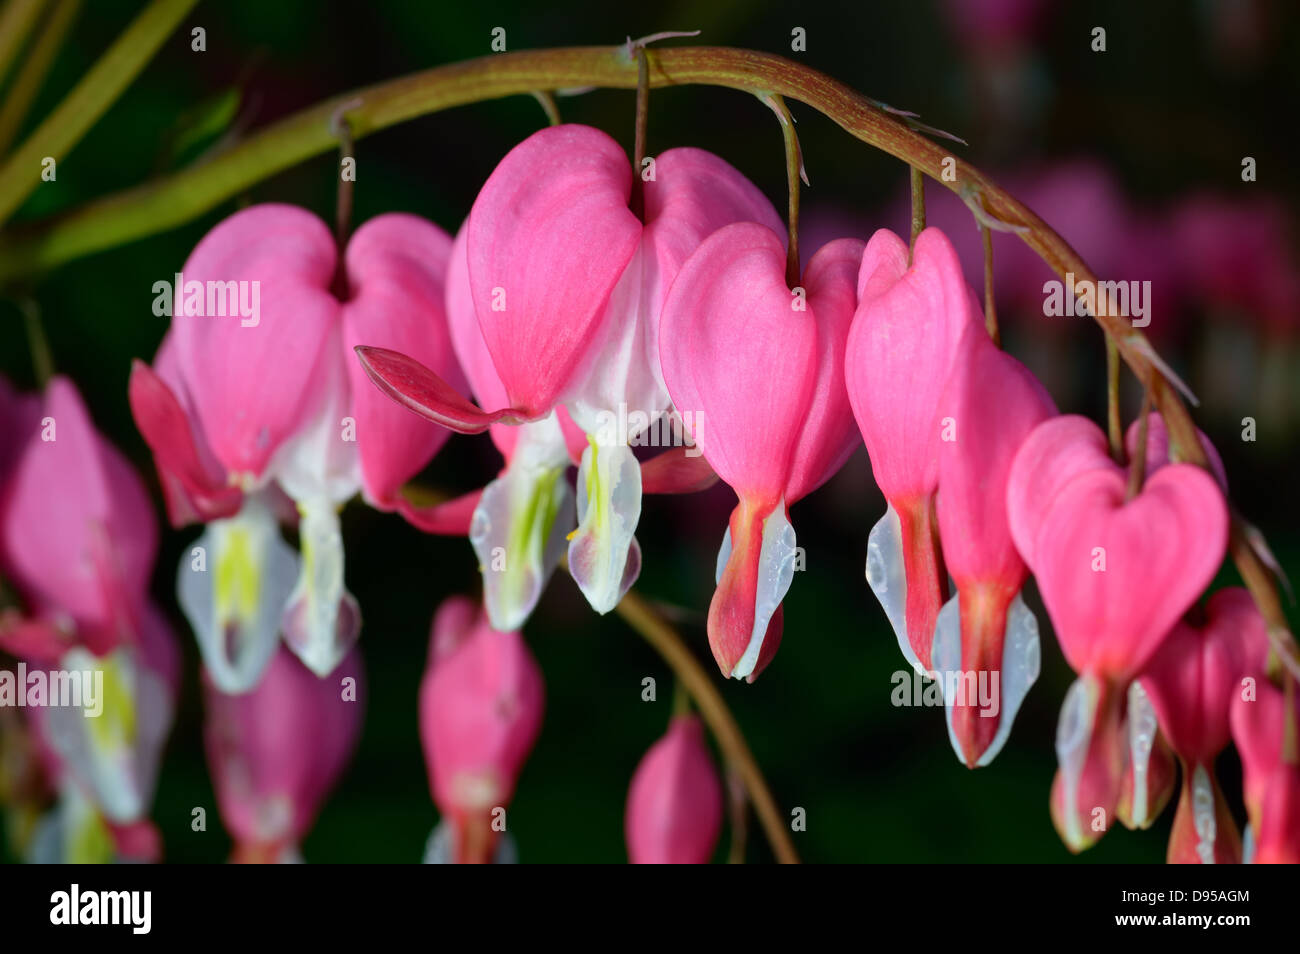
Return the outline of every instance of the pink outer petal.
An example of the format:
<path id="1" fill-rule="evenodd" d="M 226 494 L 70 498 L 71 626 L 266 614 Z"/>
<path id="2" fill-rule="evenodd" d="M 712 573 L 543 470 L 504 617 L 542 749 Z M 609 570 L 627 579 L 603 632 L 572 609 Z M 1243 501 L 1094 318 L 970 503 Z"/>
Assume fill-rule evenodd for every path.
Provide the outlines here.
<path id="1" fill-rule="evenodd" d="M 1267 626 L 1246 589 L 1235 587 L 1217 591 L 1207 604 L 1205 625 L 1196 628 L 1183 621 L 1176 625 L 1144 670 L 1141 681 L 1159 718 L 1161 728 L 1176 752 L 1186 760 L 1212 766 L 1215 757 L 1227 746 L 1230 734 L 1229 714 L 1233 697 L 1240 693 L 1242 679 L 1264 671 L 1269 650 Z"/>
<path id="2" fill-rule="evenodd" d="M 804 272 L 803 281 L 808 297 L 808 310 L 803 316 L 815 323 L 818 337 L 817 371 L 805 426 L 799 436 L 785 498 L 788 506 L 810 493 L 836 473 L 860 442 L 845 383 L 845 359 L 847 339 L 857 305 L 856 282 L 865 246 L 859 239 L 841 239 L 830 242 L 815 253 Z"/>
<path id="3" fill-rule="evenodd" d="M 1148 477 L 1161 467 L 1170 462 L 1168 433 L 1161 415 L 1152 411 L 1148 417 L 1147 451 L 1145 461 L 1145 473 Z M 1197 433 L 1203 450 L 1209 462 L 1210 469 L 1226 493 L 1227 490 L 1227 475 L 1220 455 L 1207 436 L 1198 429 Z M 1131 460 L 1135 455 L 1140 431 L 1140 420 L 1135 420 L 1129 427 L 1125 436 L 1125 447 Z"/>
<path id="4" fill-rule="evenodd" d="M 702 455 L 689 456 L 687 447 L 669 449 L 645 460 L 641 465 L 642 494 L 672 494 L 691 493 L 704 490 L 716 483 L 719 478 Z"/>
<path id="5" fill-rule="evenodd" d="M 178 397 L 159 374 L 138 359 L 133 364 L 128 387 L 128 399 L 138 428 L 153 452 L 173 524 L 177 526 L 229 516 L 237 512 L 243 495 L 237 488 L 225 486 L 219 466 L 214 463 L 193 427 L 194 423 Z M 163 351 L 159 351 L 160 370 Z"/>
<path id="6" fill-rule="evenodd" d="M 55 440 L 44 441 L 41 432 L 31 435 L 13 472 L 0 507 L 0 562 L 36 612 L 55 611 L 70 615 L 83 638 L 88 630 L 115 636 L 123 608 L 138 606 L 147 588 L 157 550 L 157 528 L 152 508 L 139 478 L 119 452 L 98 433 L 73 383 L 58 375 L 48 385 L 42 416 L 52 419 Z"/>
<path id="7" fill-rule="evenodd" d="M 1283 691 L 1272 685 L 1262 669 L 1253 674 L 1253 694 L 1246 691 L 1244 686 L 1232 695 L 1229 720 L 1234 744 L 1240 755 L 1243 771 L 1243 796 L 1251 824 L 1258 832 L 1260 825 L 1260 816 L 1270 780 L 1276 772 L 1285 767 L 1282 759 L 1286 705 Z M 1300 694 L 1293 703 L 1295 719 L 1300 720 Z"/>
<path id="8" fill-rule="evenodd" d="M 540 130 L 509 152 L 486 182 L 470 213 L 466 240 L 473 299 L 484 339 L 509 398 L 508 405 L 523 409 L 529 418 L 542 416 L 565 396 L 601 335 L 607 302 L 641 238 L 641 224 L 627 207 L 631 183 L 630 163 L 620 147 L 603 132 L 575 124 Z"/>
<path id="9" fill-rule="evenodd" d="M 452 240 L 440 228 L 415 216 L 389 213 L 365 223 L 349 241 L 345 255 L 351 299 L 343 306 L 343 333 L 345 349 L 364 344 L 402 352 L 427 367 L 461 394 L 467 388 L 454 354 L 444 308 L 444 288 Z M 367 382 L 360 362 L 347 361 L 364 487 L 371 502 L 390 508 L 397 490 L 428 463 L 450 436 L 447 430 L 420 422 Z"/>
<path id="10" fill-rule="evenodd" d="M 642 243 L 649 253 L 652 287 L 646 289 L 646 338 L 656 376 L 661 376 L 657 358 L 662 305 L 681 267 L 704 240 L 720 228 L 736 222 L 751 222 L 766 226 L 785 241 L 786 231 L 784 222 L 761 191 L 725 160 L 708 151 L 684 147 L 667 150 L 656 158 L 656 180 L 643 183 L 646 222 Z"/>
<path id="11" fill-rule="evenodd" d="M 682 268 L 665 304 L 661 328 L 660 355 L 665 382 L 677 410 L 692 421 L 702 414 L 703 427 L 693 428 L 697 444 L 720 478 L 739 492 L 774 501 L 784 493 L 815 382 L 818 356 L 818 328 L 807 314 L 792 310 L 793 295 L 784 283 L 785 249 L 778 235 L 760 224 L 740 223 L 727 226 L 708 238 Z"/>
<path id="12" fill-rule="evenodd" d="M 1059 495 L 1035 541 L 1035 561 L 1030 563 L 1068 663 L 1079 673 L 1091 672 L 1125 684 L 1144 666 L 1177 621 L 1209 583 L 1222 562 L 1227 543 L 1228 517 L 1223 495 L 1209 473 L 1189 465 L 1169 465 L 1150 479 L 1138 496 L 1125 503 L 1126 479 L 1114 470 L 1097 470 L 1074 479 Z M 1104 571 L 1093 569 L 1100 555 L 1104 555 Z"/>
<path id="13" fill-rule="evenodd" d="M 869 452 L 875 479 L 883 494 L 892 501 L 927 496 L 938 484 L 938 448 L 940 433 L 935 414 L 962 334 L 969 325 L 983 323 L 952 246 L 944 234 L 933 227 L 918 235 L 910 268 L 906 242 L 887 230 L 878 230 L 867 245 L 858 279 L 858 306 L 848 338 L 846 361 L 846 383 L 853 410 Z"/>
<path id="14" fill-rule="evenodd" d="M 1300 864 L 1300 765 L 1282 764 L 1275 769 L 1263 783 L 1254 861 L 1260 864 Z"/>
<path id="15" fill-rule="evenodd" d="M 485 412 L 467 400 L 450 384 L 415 359 L 398 352 L 370 346 L 357 346 L 355 350 L 358 361 L 375 387 L 410 411 L 428 420 L 461 433 L 480 433 L 498 421 L 521 422 L 523 412 L 508 408 Z"/>
<path id="16" fill-rule="evenodd" d="M 720 833 L 723 811 L 722 787 L 705 742 L 702 725 L 696 716 L 675 717 L 667 733 L 649 749 L 638 765 L 631 782 L 625 816 L 625 831 L 630 861 L 635 864 L 702 864 L 710 861 Z"/>
<path id="17" fill-rule="evenodd" d="M 160 470 L 160 478 L 173 526 L 182 526 L 191 522 L 205 522 L 212 519 L 233 515 L 242 504 L 242 494 L 230 489 L 228 476 L 212 451 L 193 405 L 193 399 L 182 372 L 173 334 L 169 331 L 164 337 L 155 356 L 154 369 L 158 377 L 169 387 L 188 419 L 189 430 L 204 477 L 198 496 L 193 497 L 177 478 Z"/>
<path id="18" fill-rule="evenodd" d="M 462 225 L 454 240 L 449 258 L 445 295 L 445 306 L 450 335 L 457 360 L 464 373 L 473 396 L 480 407 L 492 409 L 505 408 L 508 404 L 508 396 L 494 365 L 480 329 L 470 287 L 466 243 L 467 223 Z M 489 429 L 492 440 L 504 457 L 509 458 L 519 434 L 514 427 L 503 424 L 492 424 Z"/>
<path id="19" fill-rule="evenodd" d="M 75 644 L 73 636 L 62 630 L 51 620 L 37 617 L 25 618 L 16 609 L 10 608 L 0 612 L 0 650 L 19 659 L 52 667 L 57 665 L 69 648 Z"/>
<path id="20" fill-rule="evenodd" d="M 959 588 L 976 581 L 997 581 L 1013 594 L 1019 590 L 1028 572 L 1012 540 L 1006 505 L 1007 489 L 1012 463 L 1019 449 L 1037 425 L 1056 414 L 1055 404 L 1034 375 L 1014 358 L 997 348 L 982 327 L 972 325 L 965 333 L 940 408 L 941 425 L 951 418 L 954 440 L 939 441 L 939 494 L 937 508 L 945 563 Z"/>
<path id="21" fill-rule="evenodd" d="M 241 317 L 184 316 L 184 288 L 177 289 L 172 327 L 181 368 L 212 450 L 228 472 L 261 476 L 275 451 L 304 424 L 304 416 L 313 410 L 323 346 L 339 317 L 339 304 L 330 292 L 336 261 L 334 240 L 321 220 L 304 209 L 271 203 L 243 210 L 223 221 L 204 237 L 183 266 L 183 282 L 234 281 L 259 282 L 260 314 L 256 325 L 244 327 Z"/>
<path id="22" fill-rule="evenodd" d="M 1032 546 L 1050 510 L 1067 484 L 1086 472 L 1101 471 L 1122 475 L 1125 471 L 1110 458 L 1105 434 L 1090 419 L 1076 415 L 1063 415 L 1044 422 L 1034 429 L 1022 444 L 1012 463 L 1006 490 L 1007 517 L 1011 536 L 1022 558 L 1032 567 L 1036 561 Z"/>
<path id="23" fill-rule="evenodd" d="M 296 844 L 311 827 L 323 801 L 346 768 L 358 738 L 365 701 L 360 655 L 355 649 L 329 678 L 319 679 L 281 645 L 258 686 L 244 695 L 221 694 L 204 674 L 203 684 L 205 702 L 204 743 L 222 820 L 238 844 Z M 345 698 L 341 680 L 354 678 L 355 699 Z"/>
<path id="24" fill-rule="evenodd" d="M 400 495 L 396 501 L 396 509 L 409 523 L 426 533 L 455 536 L 468 536 L 473 514 L 483 493 L 481 488 L 461 496 L 432 506 L 418 506 Z"/>

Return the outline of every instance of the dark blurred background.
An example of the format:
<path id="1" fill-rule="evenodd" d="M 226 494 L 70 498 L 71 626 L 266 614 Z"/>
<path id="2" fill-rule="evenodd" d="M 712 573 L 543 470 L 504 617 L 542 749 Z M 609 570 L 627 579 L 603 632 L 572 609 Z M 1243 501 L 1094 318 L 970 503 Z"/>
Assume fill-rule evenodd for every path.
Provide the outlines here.
<path id="1" fill-rule="evenodd" d="M 336 93 L 431 66 L 490 53 L 491 29 L 505 27 L 509 49 L 613 43 L 663 30 L 702 30 L 697 41 L 786 54 L 969 141 L 952 147 L 1027 200 L 1107 277 L 1152 278 L 1156 307 L 1151 339 L 1206 403 L 1195 416 L 1225 457 L 1235 503 L 1266 533 L 1283 566 L 1300 576 L 1300 513 L 1295 496 L 1300 420 L 1300 310 L 1290 308 L 1297 192 L 1290 152 L 1300 81 L 1296 7 L 1288 2 L 867 2 L 784 6 L 772 3 L 539 4 L 226 0 L 201 4 L 139 78 L 29 201 L 16 221 L 50 214 L 196 160 L 206 150 Z M 883 614 L 863 581 L 866 534 L 885 508 L 863 451 L 792 516 L 808 560 L 785 601 L 785 637 L 776 661 L 755 685 L 727 684 L 723 691 L 784 809 L 806 808 L 808 824 L 795 841 L 806 861 L 1066 861 L 1046 810 L 1058 708 L 1072 675 L 1052 640 L 1045 639 L 1043 674 L 1023 707 L 1010 742 L 991 767 L 968 772 L 951 752 L 940 710 L 893 708 L 891 674 L 905 666 Z M 665 664 L 618 617 L 595 618 L 570 580 L 558 574 L 525 632 L 547 678 L 546 719 L 509 814 L 522 861 L 623 861 L 622 812 L 632 769 L 669 720 L 672 676 Z M 433 609 L 447 594 L 477 591 L 477 572 L 468 542 L 429 537 L 355 503 L 344 512 L 348 584 L 365 612 L 362 645 L 371 686 L 360 752 L 303 848 L 307 861 L 418 861 L 435 818 L 417 734 L 416 697 Z M 131 358 L 153 356 L 166 325 L 151 313 L 153 283 L 176 272 L 199 237 L 238 205 L 233 201 L 182 228 L 67 264 L 28 288 L 39 304 L 57 368 L 80 385 L 98 425 L 132 457 L 156 494 L 155 474 L 124 397 Z M 421 118 L 360 141 L 354 223 L 394 209 L 422 214 L 454 233 L 496 161 L 546 120 L 534 99 L 520 96 Z M 907 225 L 905 166 L 855 140 L 807 106 L 793 103 L 812 187 L 804 192 L 805 244 Z M 228 855 L 200 745 L 196 650 L 172 593 L 177 560 L 198 530 L 166 533 L 154 580 L 187 654 L 184 694 L 161 774 L 154 812 L 170 861 L 220 861 Z M 1101 333 L 1083 319 L 1045 318 L 1038 311 L 1046 267 L 1016 258 L 1015 237 L 998 236 L 999 298 L 1005 345 L 1040 374 L 1062 408 L 1104 419 L 1104 354 Z M 724 486 L 694 498 L 647 498 L 638 535 L 646 555 L 639 590 L 675 608 L 682 631 L 712 672 L 703 623 L 712 588 L 714 557 L 734 498 Z M 764 105 L 736 91 L 691 86 L 651 94 L 648 152 L 686 143 L 720 152 L 785 209 L 780 129 Z M 133 0 L 86 2 L 25 125 L 46 114 L 142 6 Z M 255 187 L 240 202 L 294 202 L 332 219 L 337 160 L 323 155 Z M 486 439 L 454 438 L 425 474 L 428 484 L 462 492 L 485 483 L 500 465 Z M 564 120 L 598 125 L 632 148 L 634 93 L 596 91 L 559 101 Z M 1163 861 L 1172 808 L 1147 834 L 1115 829 L 1082 861 Z M 27 389 L 34 380 L 20 313 L 11 296 L 0 303 L 0 373 Z M 979 247 L 976 229 L 936 196 L 932 218 L 951 226 L 962 250 Z M 1221 759 L 1220 774 L 1242 820 L 1234 754 Z M 748 859 L 771 857 L 751 817 Z M 192 807 L 209 808 L 209 832 L 190 832 Z M 643 677 L 657 677 L 658 703 L 640 701 Z M 207 52 L 190 51 L 191 27 L 207 29 Z M 1126 422 L 1136 413 L 1139 391 L 1126 381 Z M 1257 182 L 1241 181 L 1244 156 L 1257 159 Z M 1242 442 L 1242 418 L 1257 420 L 1258 440 Z M 1197 255 L 1221 258 L 1216 285 Z M 806 29 L 806 52 L 791 52 L 793 28 Z M 1106 52 L 1092 50 L 1095 26 L 1106 28 Z M 1229 566 L 1218 583 L 1238 583 Z"/>

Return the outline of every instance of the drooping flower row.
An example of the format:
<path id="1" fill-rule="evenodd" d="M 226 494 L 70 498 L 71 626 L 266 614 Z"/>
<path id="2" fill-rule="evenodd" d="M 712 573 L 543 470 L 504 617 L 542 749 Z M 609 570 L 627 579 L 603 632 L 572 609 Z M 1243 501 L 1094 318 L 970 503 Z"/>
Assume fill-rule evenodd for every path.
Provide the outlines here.
<path id="1" fill-rule="evenodd" d="M 1257 718 L 1271 697 L 1262 621 L 1236 590 L 1215 595 L 1208 614 L 1231 604 L 1230 623 L 1204 624 L 1196 603 L 1223 561 L 1229 521 L 1220 478 L 1173 461 L 1158 416 L 1149 421 L 1144 479 L 1137 485 L 1091 421 L 1061 414 L 1034 375 L 993 343 L 947 236 L 931 228 L 909 243 L 882 229 L 867 243 L 839 239 L 816 251 L 794 288 L 787 283 L 785 227 L 757 189 L 716 155 L 680 148 L 658 156 L 633 214 L 633 172 L 622 150 L 599 130 L 562 125 L 535 134 L 509 153 L 484 186 L 456 239 L 409 215 L 384 215 L 364 225 L 341 252 L 320 220 L 291 206 L 254 206 L 217 225 L 185 263 L 184 275 L 202 283 L 258 282 L 264 315 L 252 325 L 188 312 L 179 288 L 171 328 L 152 366 L 136 363 L 130 405 L 155 457 L 173 522 L 208 525 L 178 569 L 178 598 L 195 631 L 212 688 L 254 706 L 286 645 L 319 678 L 335 672 L 360 635 L 361 609 L 346 589 L 338 507 L 355 494 L 426 531 L 468 536 L 483 573 L 483 618 L 466 606 L 443 607 L 422 707 L 434 795 L 449 822 L 431 840 L 431 855 L 485 860 L 503 848 L 489 816 L 507 800 L 540 718 L 540 679 L 531 676 L 517 635 L 562 556 L 593 609 L 609 612 L 638 575 L 642 557 L 635 537 L 643 492 L 689 492 L 720 477 L 738 496 L 720 548 L 707 636 L 722 674 L 751 681 L 774 660 L 798 553 L 790 507 L 828 481 L 863 440 L 888 510 L 867 537 L 866 576 L 910 665 L 941 683 L 949 736 L 960 760 L 986 765 L 1006 743 L 1017 710 L 1039 673 L 1040 634 L 1021 591 L 1032 572 L 1068 661 L 1079 675 L 1062 708 L 1052 814 L 1068 846 L 1085 848 L 1117 817 L 1138 828 L 1150 823 L 1173 781 L 1170 748 L 1184 763 L 1184 789 L 1170 855 L 1233 858 L 1233 821 L 1221 811 L 1212 768 L 1230 717 L 1248 767 L 1247 800 L 1261 860 L 1295 853 L 1294 768 L 1279 741 L 1288 712 Z M 445 443 L 449 431 L 490 432 L 506 464 L 489 486 L 436 507 L 416 506 L 401 491 Z M 523 680 L 504 689 L 524 710 L 517 725 L 464 715 L 479 702 L 447 703 L 483 674 L 485 700 L 512 670 Z M 639 459 L 631 449 L 662 420 L 679 424 L 692 445 Z M 259 850 L 292 848 L 302 827 L 240 836 Z M 709 840 L 711 825 L 678 818 L 668 826 Z M 280 525 L 297 526 L 301 557 L 280 536 Z"/>

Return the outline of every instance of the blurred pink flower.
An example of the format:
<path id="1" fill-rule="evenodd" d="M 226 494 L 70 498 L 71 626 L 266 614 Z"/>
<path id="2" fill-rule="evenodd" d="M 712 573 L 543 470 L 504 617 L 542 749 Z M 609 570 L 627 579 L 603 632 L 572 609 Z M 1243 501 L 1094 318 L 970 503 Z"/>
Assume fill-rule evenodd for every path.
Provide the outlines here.
<path id="1" fill-rule="evenodd" d="M 495 856 L 497 835 L 504 830 L 505 810 L 512 797 L 520 772 L 540 730 L 544 705 L 544 691 L 541 671 L 518 631 L 502 632 L 492 629 L 483 610 L 464 597 L 451 597 L 442 604 L 433 621 L 428 662 L 420 689 L 420 731 L 433 797 L 450 828 L 453 859 L 459 863 L 483 863 Z"/>
<path id="2" fill-rule="evenodd" d="M 282 647 L 273 656 L 260 683 L 251 691 L 236 695 L 223 693 L 205 672 L 202 680 L 205 704 L 204 743 L 221 818 L 235 842 L 233 861 L 266 862 L 299 860 L 301 842 L 312 827 L 322 805 L 350 762 L 359 736 L 364 710 L 364 682 L 360 653 L 354 649 L 330 676 L 321 678 L 306 668 Z"/>

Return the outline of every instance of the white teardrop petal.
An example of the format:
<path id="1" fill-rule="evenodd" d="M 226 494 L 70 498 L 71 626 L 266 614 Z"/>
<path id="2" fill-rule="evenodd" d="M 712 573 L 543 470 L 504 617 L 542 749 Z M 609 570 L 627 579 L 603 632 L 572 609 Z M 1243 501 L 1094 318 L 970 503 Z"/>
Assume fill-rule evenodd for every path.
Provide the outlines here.
<path id="1" fill-rule="evenodd" d="M 50 705 L 46 725 L 49 741 L 70 773 L 88 789 L 100 811 L 113 822 L 126 823 L 146 816 L 152 802 L 163 744 L 172 721 L 173 709 L 170 693 L 162 678 L 139 663 L 136 650 L 123 647 L 99 659 L 81 647 L 70 650 L 59 663 L 64 674 L 91 681 L 82 691 L 81 705 Z"/>
<path id="2" fill-rule="evenodd" d="M 286 643 L 305 665 L 319 676 L 324 677 L 334 670 L 356 643 L 360 632 L 360 614 L 356 601 L 344 586 L 344 552 L 339 519 L 333 503 L 323 497 L 297 502 L 301 516 L 299 530 L 302 555 L 297 582 L 285 608 L 282 626 Z"/>
<path id="3" fill-rule="evenodd" d="M 567 545 L 566 536 L 574 521 L 573 495 L 563 477 L 568 460 L 540 459 L 517 451 L 506 471 L 486 487 L 472 517 L 469 538 L 479 562 L 483 578 L 485 607 L 493 627 L 503 632 L 518 629 L 528 619 Z"/>
<path id="4" fill-rule="evenodd" d="M 1194 826 L 1198 837 L 1196 852 L 1202 864 L 1215 864 L 1215 843 L 1217 835 L 1216 801 L 1212 782 L 1204 766 L 1197 763 L 1192 775 L 1192 802 Z"/>
<path id="5" fill-rule="evenodd" d="M 882 607 L 895 633 L 898 644 L 909 664 L 919 673 L 927 674 L 908 639 L 906 619 L 907 588 L 904 564 L 901 522 L 891 504 L 885 514 L 874 526 L 869 534 L 866 567 L 866 580 Z"/>
<path id="6" fill-rule="evenodd" d="M 291 547 L 281 538 L 274 514 L 261 496 L 248 497 L 237 516 L 208 524 L 202 536 L 182 556 L 177 575 L 177 597 L 195 636 L 204 664 L 216 687 L 226 694 L 247 692 L 258 683 L 277 646 L 282 616 L 297 575 L 297 559 Z"/>
<path id="7" fill-rule="evenodd" d="M 1150 757 L 1153 750 L 1158 726 L 1156 713 L 1139 681 L 1135 679 L 1129 686 L 1127 697 L 1127 733 L 1133 777 L 1132 822 L 1139 829 L 1145 828 L 1150 821 L 1149 814 L 1151 808 L 1149 783 Z"/>
<path id="8" fill-rule="evenodd" d="M 641 477 L 639 464 L 629 447 L 623 445 L 603 446 L 592 442 L 584 452 L 577 479 L 577 529 L 569 541 L 569 571 L 592 607 L 599 613 L 607 613 L 615 607 L 632 581 L 627 579 L 627 563 L 641 509 Z"/>
<path id="9" fill-rule="evenodd" d="M 980 767 L 988 765 L 1004 747 L 1021 704 L 1040 672 L 1041 651 L 1037 620 L 1018 593 L 1008 608 L 1000 673 L 976 674 L 973 687 L 962 665 L 961 623 L 959 597 L 955 595 L 944 606 L 938 615 L 932 654 L 933 671 L 944 697 L 945 714 L 950 742 L 959 760 L 966 761 L 954 728 L 954 710 L 958 692 L 978 691 L 981 712 L 999 720 L 996 734 L 976 763 Z"/>
<path id="10" fill-rule="evenodd" d="M 791 586 L 798 554 L 795 532 L 787 517 L 783 498 L 764 520 L 755 599 L 754 623 L 749 643 L 731 674 L 733 678 L 746 679 L 752 674 L 759 658 L 770 621 Z M 730 541 L 729 534 L 724 545 Z"/>
<path id="11" fill-rule="evenodd" d="M 1055 745 L 1059 768 L 1062 776 L 1064 824 L 1068 827 L 1069 842 L 1078 843 L 1084 841 L 1084 834 L 1078 830 L 1078 807 L 1076 803 L 1077 792 L 1087 758 L 1095 721 L 1098 696 L 1095 684 L 1086 677 L 1079 677 L 1072 684 L 1065 697 L 1058 722 Z"/>

